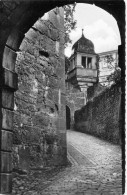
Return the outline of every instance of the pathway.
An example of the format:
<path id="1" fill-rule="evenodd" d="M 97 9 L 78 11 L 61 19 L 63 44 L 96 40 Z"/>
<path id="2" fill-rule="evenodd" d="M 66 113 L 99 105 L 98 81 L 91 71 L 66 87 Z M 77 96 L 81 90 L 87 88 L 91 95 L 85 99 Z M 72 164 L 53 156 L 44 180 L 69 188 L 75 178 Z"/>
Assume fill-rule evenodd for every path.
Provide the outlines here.
<path id="1" fill-rule="evenodd" d="M 122 195 L 122 180 L 121 157 L 121 150 L 120 146 L 116 145 L 110 143 L 90 135 L 68 130 L 67 134 L 68 152 L 68 157 L 72 164 L 72 166 L 59 173 L 50 186 L 45 189 L 38 194 L 42 195 Z"/>

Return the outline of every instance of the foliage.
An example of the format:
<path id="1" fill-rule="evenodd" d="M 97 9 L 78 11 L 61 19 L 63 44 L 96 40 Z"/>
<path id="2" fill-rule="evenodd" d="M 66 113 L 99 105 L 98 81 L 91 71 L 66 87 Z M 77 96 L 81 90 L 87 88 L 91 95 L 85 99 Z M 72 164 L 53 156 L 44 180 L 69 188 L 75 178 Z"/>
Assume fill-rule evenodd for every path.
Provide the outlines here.
<path id="1" fill-rule="evenodd" d="M 108 55 L 106 56 L 105 56 L 104 60 L 107 64 L 109 69 L 110 67 L 111 69 L 115 66 L 113 65 L 114 59 L 112 55 Z"/>
<path id="2" fill-rule="evenodd" d="M 74 19 L 74 15 L 76 3 L 72 4 L 66 5 L 64 7 L 64 21 L 65 35 L 65 47 L 67 47 L 68 43 L 71 43 L 72 42 L 70 38 L 69 33 L 76 28 L 76 22 L 78 22 Z"/>
<path id="3" fill-rule="evenodd" d="M 121 77 L 121 69 L 118 67 L 116 67 L 114 72 L 110 75 L 109 75 L 107 79 L 110 83 L 110 81 L 114 81 L 114 83 L 120 83 Z"/>
<path id="4" fill-rule="evenodd" d="M 67 47 L 69 43 L 72 43 L 72 40 L 70 39 L 70 35 L 69 35 L 72 30 L 75 30 L 77 21 L 74 19 L 74 15 L 76 3 L 69 5 L 65 5 L 64 8 L 64 20 L 65 36 L 65 48 Z M 65 73 L 67 73 L 67 71 L 70 65 L 68 57 L 65 56 Z"/>
<path id="5" fill-rule="evenodd" d="M 108 55 L 104 57 L 106 58 L 104 59 L 108 66 L 108 68 L 113 69 L 114 67 L 114 72 L 110 75 L 107 77 L 107 79 L 110 83 L 112 80 L 115 84 L 116 83 L 120 82 L 121 76 L 121 70 L 115 63 L 114 64 L 115 60 L 112 55 Z"/>

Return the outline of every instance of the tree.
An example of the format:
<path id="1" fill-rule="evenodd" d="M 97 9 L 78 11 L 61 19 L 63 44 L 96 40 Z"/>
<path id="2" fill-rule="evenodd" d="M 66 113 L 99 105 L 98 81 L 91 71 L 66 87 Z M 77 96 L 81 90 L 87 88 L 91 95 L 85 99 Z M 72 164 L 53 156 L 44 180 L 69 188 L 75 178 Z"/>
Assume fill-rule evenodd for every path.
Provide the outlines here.
<path id="1" fill-rule="evenodd" d="M 115 84 L 120 83 L 121 79 L 121 69 L 118 67 L 116 67 L 114 72 L 110 75 L 107 77 L 107 79 L 110 83 L 112 80 Z"/>
<path id="2" fill-rule="evenodd" d="M 120 83 L 121 77 L 121 69 L 116 65 L 115 60 L 112 55 L 108 55 L 106 56 L 105 57 L 105 62 L 107 63 L 108 67 L 108 68 L 113 69 L 114 69 L 114 72 L 110 75 L 107 77 L 108 82 L 110 83 L 112 81 L 115 83 Z"/>
<path id="3" fill-rule="evenodd" d="M 68 43 L 72 43 L 72 41 L 71 41 L 69 33 L 73 30 L 76 29 L 76 25 L 77 21 L 74 19 L 74 15 L 76 3 L 69 5 L 65 5 L 64 8 L 64 21 L 65 35 L 65 47 L 67 47 Z"/>
<path id="4" fill-rule="evenodd" d="M 109 55 L 105 56 L 104 60 L 107 64 L 108 68 L 112 69 L 113 67 L 114 69 L 114 65 L 113 62 L 115 61 L 112 55 Z"/>
<path id="5" fill-rule="evenodd" d="M 64 20 L 65 36 L 65 48 L 67 47 L 69 43 L 72 43 L 72 40 L 70 39 L 70 35 L 69 35 L 71 31 L 76 29 L 76 25 L 77 21 L 74 19 L 74 15 L 76 3 L 69 5 L 65 5 L 64 8 Z M 69 60 L 67 56 L 65 56 L 65 73 L 67 73 L 67 71 L 70 65 Z"/>

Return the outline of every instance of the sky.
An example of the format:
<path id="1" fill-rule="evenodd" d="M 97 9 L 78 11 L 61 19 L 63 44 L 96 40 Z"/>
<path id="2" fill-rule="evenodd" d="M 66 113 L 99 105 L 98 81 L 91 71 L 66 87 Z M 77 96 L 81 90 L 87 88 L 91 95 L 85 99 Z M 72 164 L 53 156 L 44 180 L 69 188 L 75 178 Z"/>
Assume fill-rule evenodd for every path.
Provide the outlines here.
<path id="1" fill-rule="evenodd" d="M 81 37 L 82 33 L 82 29 L 84 29 L 84 35 L 85 37 L 93 42 L 95 48 L 95 52 L 98 53 L 118 49 L 118 45 L 121 43 L 119 31 L 117 24 L 117 23 L 114 17 L 104 10 L 94 5 L 78 3 L 75 10 L 74 17 L 77 21 L 77 26 L 76 30 L 75 30 L 70 33 L 70 37 L 72 41 L 72 45 L 71 43 L 65 50 L 65 55 L 69 57 L 70 57 L 71 53 L 71 49 L 73 44 Z"/>

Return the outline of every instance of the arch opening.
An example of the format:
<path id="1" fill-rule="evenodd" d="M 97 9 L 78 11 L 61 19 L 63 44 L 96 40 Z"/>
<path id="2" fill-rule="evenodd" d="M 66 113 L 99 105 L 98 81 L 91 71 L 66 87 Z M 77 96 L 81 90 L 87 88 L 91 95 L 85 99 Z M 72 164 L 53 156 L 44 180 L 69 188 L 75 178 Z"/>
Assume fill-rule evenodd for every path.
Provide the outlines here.
<path id="1" fill-rule="evenodd" d="M 20 25 L 20 22 L 16 28 L 14 26 L 14 30 L 15 29 L 17 28 L 19 31 L 17 31 L 18 36 L 17 35 L 16 44 L 15 46 L 15 37 L 12 37 L 13 41 L 12 39 L 13 44 L 8 42 L 5 43 L 9 46 L 5 48 L 7 50 L 4 52 L 9 51 L 8 50 L 10 51 L 10 55 L 8 55 L 8 52 L 6 54 L 2 59 L 5 60 L 5 57 L 7 60 L 8 58 L 7 63 L 2 62 L 3 66 L 4 67 L 11 70 L 12 71 L 11 76 L 13 77 L 13 75 L 14 67 L 12 67 L 15 63 L 15 54 L 14 52 L 18 50 L 19 44 L 19 39 L 21 44 L 21 41 L 19 37 L 24 37 L 24 33 L 22 33 L 21 32 L 22 28 L 23 29 L 28 30 L 26 26 L 27 26 L 28 21 L 30 21 L 31 13 L 28 18 L 27 16 L 26 19 L 27 17 L 27 22 L 25 21 L 25 17 L 25 13 L 23 13 L 24 20 L 23 21 Z M 8 95 L 8 93 L 10 93 L 10 97 L 9 95 L 8 97 L 12 99 L 11 100 L 12 102 L 14 97 L 13 92 L 14 91 L 18 88 L 17 87 L 16 85 L 14 89 L 12 85 L 9 92 L 6 91 L 3 92 L 4 97 Z M 7 182 L 6 186 L 7 184 L 7 186 L 5 191 L 2 191 L 3 195 L 5 193 L 10 193 L 11 189 L 7 187 L 10 186 L 11 186 L 10 183 L 11 179 L 10 181 L 9 173 L 6 179 L 8 183 L 8 180 L 9 182 L 9 186 Z M 12 103 L 10 108 L 9 102 L 8 104 L 3 106 L 3 107 L 8 109 L 9 107 L 9 111 L 7 113 L 9 117 L 9 114 L 11 119 L 12 119 L 11 114 L 12 109 L 13 111 L 13 102 Z M 52 3 L 52 7 L 59 6 L 59 3 L 56 2 L 54 5 Z M 121 26 L 121 30 L 123 38 L 124 38 L 123 28 L 125 27 Z M 40 9 L 41 6 L 37 6 L 35 10 L 37 13 L 37 9 L 41 10 Z M 33 4 L 33 14 L 34 12 L 34 5 L 35 5 L 34 3 L 30 5 L 32 6 Z M 11 140 L 11 134 L 12 133 L 8 132 L 10 139 Z M 38 13 L 37 15 L 35 13 L 34 17 L 36 18 L 38 17 Z M 6 76 L 9 76 L 10 74 L 7 72 L 6 71 Z M 7 146 L 10 147 L 12 143 L 12 142 L 13 141 L 8 142 L 10 143 L 11 142 L 10 146 Z M 70 111 L 71 110 L 68 110 L 68 114 Z M 19 19 L 18 17 L 17 21 L 17 23 Z M 15 81 L 17 84 L 17 79 Z M 35 89 L 36 87 L 36 82 L 35 84 Z M 10 132 L 11 127 L 8 128 L 10 128 L 9 130 Z M 2 172 L 6 173 L 6 171 L 4 171 Z M 41 13 L 42 13 L 42 11 L 38 12 Z M 10 24 L 11 28 L 13 27 Z M 20 35 L 19 36 L 20 32 L 22 34 Z M 9 152 L 10 152 L 10 148 L 9 147 Z M 10 173 L 10 170 L 7 172 Z M 105 9 L 108 9 L 105 7 L 104 5 Z M 16 20 L 16 16 L 15 14 L 15 18 Z M 4 179 L 4 175 L 3 173 L 3 177 Z M 124 60 L 123 58 L 120 59 Z M 22 12 L 21 10 L 20 14 Z M 9 98 L 5 99 L 8 100 L 8 99 Z M 4 181 L 4 180 L 2 181 L 5 183 Z M 119 13 L 118 16 L 120 15 Z M 24 28 L 23 26 L 24 23 Z M 6 169 L 5 166 L 4 168 Z M 102 5 L 101 7 L 103 7 Z M 122 53 L 121 55 L 123 55 Z M 4 129 L 6 129 L 5 127 Z M 29 2 L 28 3 L 29 5 Z M 121 11 L 120 12 L 121 14 Z M 26 14 L 27 15 L 27 12 Z M 16 22 L 15 23 L 16 25 Z M 11 32 L 11 29 L 10 30 Z M 12 50 L 14 51 L 11 51 Z M 2 54 L 3 56 L 3 53 Z M 35 91 L 36 93 L 36 90 Z"/>
<path id="2" fill-rule="evenodd" d="M 71 128 L 71 112 L 69 107 L 67 105 L 66 108 L 66 128 L 67 130 Z"/>

